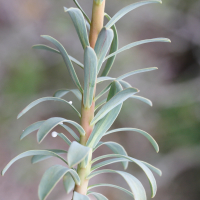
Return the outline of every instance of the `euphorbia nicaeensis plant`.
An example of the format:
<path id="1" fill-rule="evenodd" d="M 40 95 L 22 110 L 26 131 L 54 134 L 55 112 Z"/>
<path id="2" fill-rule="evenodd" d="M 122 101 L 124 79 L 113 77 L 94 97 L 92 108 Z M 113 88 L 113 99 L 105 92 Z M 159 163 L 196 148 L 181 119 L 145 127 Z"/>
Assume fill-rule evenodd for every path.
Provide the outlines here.
<path id="1" fill-rule="evenodd" d="M 156 67 L 135 70 L 115 78 L 108 76 L 117 54 L 136 46 L 147 43 L 154 42 L 170 42 L 170 39 L 162 38 L 147 39 L 131 43 L 119 49 L 118 48 L 118 36 L 116 26 L 116 22 L 129 12 L 144 5 L 162 2 L 159 0 L 141 1 L 127 6 L 120 10 L 112 17 L 104 12 L 105 4 L 105 0 L 94 0 L 91 21 L 80 6 L 78 2 L 74 0 L 77 8 L 64 8 L 64 11 L 68 13 L 74 25 L 83 49 L 84 62 L 83 64 L 69 55 L 63 45 L 51 36 L 45 35 L 40 36 L 52 43 L 55 48 L 40 44 L 32 47 L 35 49 L 44 49 L 61 55 L 73 82 L 76 87 L 75 89 L 63 89 L 59 90 L 51 97 L 43 97 L 31 103 L 19 113 L 18 118 L 19 118 L 32 108 L 38 104 L 45 101 L 60 101 L 72 108 L 77 115 L 77 122 L 70 120 L 69 118 L 53 117 L 43 121 L 39 121 L 31 125 L 23 131 L 20 140 L 37 129 L 37 140 L 40 144 L 51 131 L 53 137 L 59 136 L 66 144 L 66 149 L 30 150 L 19 155 L 9 162 L 2 172 L 2 176 L 13 163 L 19 159 L 32 155 L 32 163 L 43 161 L 50 157 L 56 157 L 63 161 L 63 165 L 55 165 L 46 170 L 39 185 L 38 195 L 40 200 L 44 200 L 49 194 L 58 182 L 63 178 L 64 187 L 67 194 L 73 190 L 73 200 L 89 200 L 89 196 L 92 195 L 98 200 L 108 200 L 105 196 L 91 190 L 94 188 L 103 186 L 116 188 L 126 193 L 136 200 L 147 200 L 145 189 L 139 180 L 132 175 L 124 171 L 119 171 L 108 169 L 98 169 L 110 164 L 121 162 L 125 170 L 127 169 L 129 162 L 136 164 L 144 171 L 149 181 L 153 197 L 155 196 L 157 188 L 156 181 L 152 172 L 161 175 L 161 171 L 148 163 L 128 156 L 127 152 L 120 144 L 111 141 L 103 142 L 101 140 L 104 136 L 113 133 L 125 131 L 137 132 L 147 138 L 157 152 L 159 151 L 158 145 L 151 135 L 144 131 L 136 128 L 122 128 L 109 130 L 119 114 L 125 100 L 130 98 L 139 100 L 152 106 L 151 101 L 143 97 L 136 95 L 139 91 L 123 79 L 136 74 L 156 70 Z M 119 186 L 110 184 L 100 183 L 89 186 L 89 180 L 96 176 L 105 173 L 111 173 L 121 175 L 130 187 L 130 191 Z M 63 96 L 69 93 L 73 93 L 77 98 L 81 105 L 81 111 L 77 110 L 70 101 L 63 99 Z M 103 145 L 107 146 L 113 153 L 94 158 L 92 153 Z M 82 68 L 84 76 L 84 85 L 81 85 L 73 64 Z M 103 82 L 108 82 L 107 87 L 96 95 L 96 88 Z M 56 126 L 62 126 L 65 134 L 52 131 Z M 69 133 L 74 139 L 74 141 L 70 141 L 67 136 Z M 104 16 L 109 21 L 104 25 Z M 108 93 L 107 98 L 100 100 L 106 94 Z M 74 126 L 73 131 L 68 125 Z M 101 66 L 105 63 L 104 67 Z"/>

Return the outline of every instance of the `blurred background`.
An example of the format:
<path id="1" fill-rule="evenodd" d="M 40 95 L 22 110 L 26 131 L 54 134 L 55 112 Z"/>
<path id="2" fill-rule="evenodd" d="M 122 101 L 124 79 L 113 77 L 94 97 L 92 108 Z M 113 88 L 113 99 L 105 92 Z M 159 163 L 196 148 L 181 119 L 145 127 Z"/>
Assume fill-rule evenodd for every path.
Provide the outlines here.
<path id="1" fill-rule="evenodd" d="M 152 100 L 154 106 L 150 107 L 144 103 L 131 99 L 125 102 L 121 113 L 112 128 L 125 127 L 132 127 L 144 130 L 151 134 L 156 140 L 161 148 L 158 155 L 145 137 L 137 133 L 131 132 L 120 132 L 104 137 L 103 141 L 113 140 L 125 146 L 129 155 L 138 159 L 148 162 L 161 169 L 163 173 L 162 177 L 155 175 L 158 186 L 158 191 L 155 200 L 200 200 L 200 100 L 200 17 L 200 0 L 163 0 L 163 4 L 150 4 L 137 9 L 123 17 L 116 25 L 118 30 L 120 47 L 138 40 L 160 37 L 166 37 L 171 39 L 172 43 L 153 43 L 140 46 L 119 54 L 109 75 L 113 77 L 138 69 L 157 66 L 158 70 L 133 76 L 126 79 L 132 86 L 140 89 L 140 95 Z M 72 110 L 63 103 L 51 102 L 42 103 L 17 120 L 16 115 L 29 103 L 41 97 L 52 96 L 55 91 L 62 88 L 75 88 L 73 84 L 61 57 L 53 53 L 41 50 L 34 50 L 30 47 L 35 44 L 41 43 L 50 45 L 47 41 L 41 38 L 41 34 L 48 34 L 60 41 L 66 48 L 69 54 L 83 62 L 83 51 L 70 18 L 63 10 L 63 6 L 69 7 L 74 6 L 73 0 L 0 0 L 0 166 L 1 170 L 13 157 L 24 151 L 34 149 L 67 149 L 66 144 L 59 138 L 52 138 L 50 133 L 41 144 L 37 144 L 35 132 L 21 142 L 19 138 L 23 130 L 32 123 L 52 117 L 61 117 L 70 118 L 78 122 L 79 120 Z M 37 189 L 42 175 L 47 168 L 60 161 L 53 158 L 31 166 L 29 157 L 16 162 L 0 180 L 0 200 L 37 200 Z M 118 175 L 106 174 L 91 181 L 91 184 L 109 182 L 128 188 L 127 184 Z M 106 11 L 112 17 L 119 9 L 137 0 L 107 0 Z M 129 164 L 128 171 L 141 180 L 145 187 L 149 200 L 151 197 L 150 187 L 144 174 L 135 164 Z M 100 188 L 95 190 L 102 192 L 110 199 L 132 199 L 116 189 L 106 188 Z M 70 199 L 66 195 L 61 181 L 52 192 L 47 200 L 63 200 Z M 91 16 L 92 0 L 81 0 L 80 3 L 88 15 Z M 73 94 L 69 94 L 64 98 L 72 102 L 80 110 L 79 104 Z M 109 149 L 101 147 L 96 151 L 95 156 L 105 153 L 110 153 Z M 83 82 L 82 70 L 75 66 L 79 79 Z M 122 170 L 121 163 L 106 167 Z M 98 89 L 99 92 L 106 85 L 102 84 Z M 66 134 L 63 129 L 55 129 Z"/>

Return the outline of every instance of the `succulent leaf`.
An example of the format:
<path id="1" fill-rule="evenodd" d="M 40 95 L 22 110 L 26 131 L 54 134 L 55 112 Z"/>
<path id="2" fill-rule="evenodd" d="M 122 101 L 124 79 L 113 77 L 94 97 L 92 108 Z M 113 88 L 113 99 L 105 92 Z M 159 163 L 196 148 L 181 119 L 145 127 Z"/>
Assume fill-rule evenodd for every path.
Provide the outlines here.
<path id="1" fill-rule="evenodd" d="M 70 173 L 66 173 L 63 178 L 63 182 L 65 190 L 67 193 L 68 194 L 74 189 L 75 185 L 74 179 L 72 177 Z"/>
<path id="2" fill-rule="evenodd" d="M 74 192 L 73 200 L 90 200 L 89 197 L 88 197 L 85 195 L 79 194 L 81 193 Z"/>
<path id="3" fill-rule="evenodd" d="M 99 193 L 93 192 L 88 192 L 88 195 L 92 195 L 98 200 L 108 200 L 105 196 Z"/>
<path id="4" fill-rule="evenodd" d="M 81 101 L 82 100 L 82 96 L 81 92 L 77 89 L 61 89 L 57 91 L 56 91 L 53 96 L 56 97 L 60 98 L 69 93 L 70 92 L 71 92 Z"/>

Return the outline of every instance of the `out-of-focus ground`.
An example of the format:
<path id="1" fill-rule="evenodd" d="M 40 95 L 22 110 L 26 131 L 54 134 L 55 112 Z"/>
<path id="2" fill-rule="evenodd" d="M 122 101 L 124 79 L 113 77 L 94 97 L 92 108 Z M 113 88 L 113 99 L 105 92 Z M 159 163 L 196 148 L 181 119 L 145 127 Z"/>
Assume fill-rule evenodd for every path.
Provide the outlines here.
<path id="1" fill-rule="evenodd" d="M 200 46 L 200 0 L 163 0 L 163 5 L 151 4 L 135 10 L 125 16 L 116 24 L 119 36 L 120 47 L 134 41 L 150 38 L 161 37 L 169 37 L 173 43 L 153 43 L 140 46 L 119 54 L 110 73 L 113 78 L 132 70 L 157 66 L 158 70 L 133 76 L 127 79 L 133 86 L 140 89 L 140 94 L 152 100 L 154 106 L 152 107 L 136 100 L 127 100 L 124 104 L 122 111 L 113 127 L 132 127 L 144 130 L 151 134 L 157 141 L 161 151 L 157 154 L 146 138 L 137 133 L 125 132 L 116 133 L 102 139 L 106 141 L 111 139 L 124 145 L 129 155 L 138 159 L 146 161 L 160 168 L 164 172 L 162 177 L 155 175 L 158 185 L 158 191 L 155 200 L 200 200 L 200 194 L 200 75 Z M 72 110 L 63 103 L 51 102 L 42 103 L 31 110 L 20 119 L 16 119 L 17 114 L 32 101 L 41 97 L 50 96 L 59 88 L 75 88 L 60 56 L 46 51 L 30 49 L 32 45 L 39 43 L 50 44 L 39 36 L 45 33 L 56 38 L 66 47 L 68 53 L 82 62 L 83 58 L 83 51 L 70 18 L 67 13 L 63 13 L 63 6 L 69 7 L 74 6 L 73 0 L 0 0 L 0 165 L 1 169 L 15 156 L 24 151 L 32 149 L 67 148 L 64 142 L 60 139 L 49 136 L 39 145 L 36 140 L 36 134 L 33 133 L 22 141 L 18 140 L 24 128 L 37 121 L 57 116 L 79 120 Z M 56 159 L 51 159 L 34 165 L 30 165 L 30 157 L 16 162 L 0 180 L 0 200 L 37 200 L 37 188 L 42 175 L 47 168 L 56 163 L 61 163 Z M 106 12 L 112 16 L 121 8 L 136 1 L 130 0 L 107 0 L 106 7 Z M 107 182 L 116 184 L 128 188 L 123 179 L 114 174 L 106 174 L 91 181 L 91 184 Z M 148 199 L 150 199 L 150 187 L 144 174 L 135 164 L 130 164 L 127 171 L 131 173 L 141 180 L 147 191 Z M 101 188 L 96 190 L 103 192 L 110 200 L 117 199 L 130 199 L 130 197 L 117 190 L 109 188 Z M 58 199 L 63 200 L 67 198 L 61 181 L 47 199 L 52 200 Z M 92 0 L 81 0 L 80 3 L 90 17 L 91 15 Z M 74 105 L 80 110 L 79 104 L 71 93 L 65 98 L 72 101 Z M 106 148 L 100 148 L 95 155 L 111 152 Z M 106 167 L 122 170 L 122 166 L 118 164 Z M 83 81 L 81 70 L 75 65 L 79 78 Z"/>

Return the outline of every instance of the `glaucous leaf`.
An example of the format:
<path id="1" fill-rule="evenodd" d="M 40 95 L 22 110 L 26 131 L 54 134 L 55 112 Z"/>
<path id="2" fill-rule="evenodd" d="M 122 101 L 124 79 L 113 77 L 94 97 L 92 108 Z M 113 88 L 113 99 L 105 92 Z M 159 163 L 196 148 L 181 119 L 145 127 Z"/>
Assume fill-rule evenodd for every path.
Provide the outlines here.
<path id="1" fill-rule="evenodd" d="M 63 99 L 55 97 L 44 97 L 36 100 L 31 103 L 26 107 L 18 114 L 17 119 L 18 119 L 22 116 L 32 108 L 38 104 L 42 102 L 49 101 L 58 101 L 66 103 L 69 105 L 75 110 L 79 117 L 81 117 L 81 115 L 75 107 L 69 102 Z"/>
<path id="2" fill-rule="evenodd" d="M 70 89 L 72 90 L 66 89 L 61 89 L 57 91 L 56 91 L 53 96 L 56 97 L 60 98 L 69 93 L 70 92 L 72 92 L 81 102 L 82 100 L 82 96 L 81 92 L 77 89 Z"/>
<path id="3" fill-rule="evenodd" d="M 80 139 L 76 134 L 71 128 L 64 124 L 58 124 L 61 126 L 70 133 L 70 134 L 76 141 L 80 141 Z"/>
<path id="4" fill-rule="evenodd" d="M 104 27 L 109 28 L 112 26 L 120 19 L 126 14 L 131 11 L 141 6 L 152 3 L 162 3 L 161 0 L 152 0 L 150 1 L 143 1 L 135 3 L 132 4 L 125 7 L 116 13 L 112 18 L 106 25 L 106 26 Z"/>
<path id="5" fill-rule="evenodd" d="M 107 101 L 107 99 L 105 99 L 103 100 L 95 106 L 95 111 L 100 107 L 106 103 Z"/>
<path id="6" fill-rule="evenodd" d="M 58 117 L 55 117 L 51 118 L 45 121 L 39 129 L 37 133 L 37 139 L 40 144 L 42 141 L 50 131 L 58 125 L 65 122 L 71 124 L 79 131 L 80 135 L 85 135 L 85 132 L 83 128 L 77 123 L 71 120 L 69 120 L 62 118 Z"/>
<path id="7" fill-rule="evenodd" d="M 99 193 L 93 192 L 88 192 L 88 195 L 92 195 L 98 200 L 108 200 L 105 196 Z"/>
<path id="8" fill-rule="evenodd" d="M 80 179 L 76 171 L 72 169 L 70 169 L 64 166 L 59 165 L 55 165 L 47 169 L 42 178 L 39 185 L 38 192 L 39 199 L 42 200 L 46 199 L 46 198 L 56 185 L 63 177 L 66 173 L 70 173 L 73 177 L 75 181 L 79 186 L 80 182 Z"/>
<path id="9" fill-rule="evenodd" d="M 95 97 L 94 101 L 96 101 L 108 91 L 109 91 L 110 88 L 112 83 L 110 84 L 105 88 Z"/>
<path id="10" fill-rule="evenodd" d="M 91 149 L 88 147 L 84 146 L 79 143 L 75 141 L 70 145 L 68 152 L 67 159 L 70 169 L 71 168 L 78 164 L 83 160 L 85 159 Z"/>
<path id="11" fill-rule="evenodd" d="M 43 35 L 44 36 L 40 36 L 46 39 L 54 44 L 61 54 L 66 65 L 68 69 L 68 71 L 74 83 L 82 94 L 83 90 L 80 83 L 76 73 L 70 59 L 68 54 L 62 44 L 52 37 L 51 36 Z"/>
<path id="12" fill-rule="evenodd" d="M 63 182 L 65 190 L 67 193 L 68 194 L 74 189 L 75 185 L 74 179 L 72 177 L 70 173 L 66 173 L 63 178 Z"/>
<path id="13" fill-rule="evenodd" d="M 146 165 L 149 169 L 156 173 L 160 176 L 162 176 L 162 171 L 159 169 L 153 166 L 146 162 L 142 161 L 141 162 Z"/>
<path id="14" fill-rule="evenodd" d="M 81 193 L 74 192 L 73 200 L 90 200 L 89 197 L 88 197 L 85 195 L 79 194 Z"/>
<path id="15" fill-rule="evenodd" d="M 140 96 L 134 95 L 132 96 L 131 97 L 131 98 L 140 100 L 141 101 L 151 106 L 153 106 L 152 102 L 150 102 L 152 101 L 148 99 Z"/>
<path id="16" fill-rule="evenodd" d="M 64 140 L 69 146 L 71 145 L 71 141 L 67 138 L 67 136 L 62 133 L 58 133 L 58 136 Z"/>
<path id="17" fill-rule="evenodd" d="M 133 87 L 127 82 L 122 80 L 119 81 L 119 82 L 122 86 L 124 89 Z"/>
<path id="18" fill-rule="evenodd" d="M 96 80 L 97 74 L 97 57 L 94 50 L 91 47 L 87 46 L 84 51 L 84 88 L 83 103 L 85 108 L 90 108 L 92 104 L 93 100 L 94 93 Z"/>
<path id="19" fill-rule="evenodd" d="M 85 20 L 83 15 L 80 9 L 76 8 L 70 8 L 68 9 L 64 7 L 65 12 L 68 12 L 72 20 L 76 30 L 81 43 L 84 50 L 87 46 L 90 46 L 88 36 Z"/>

